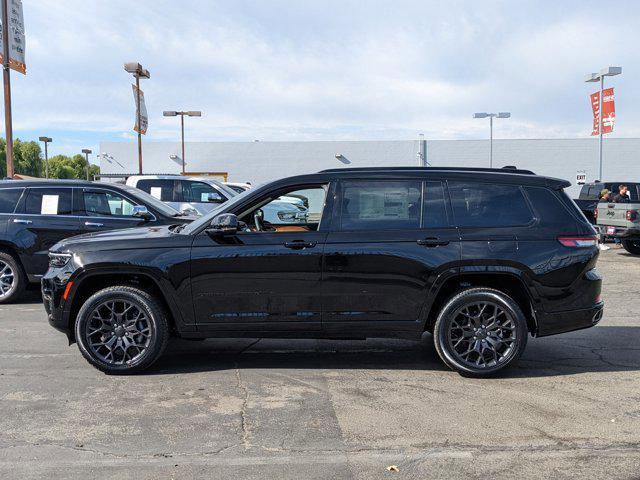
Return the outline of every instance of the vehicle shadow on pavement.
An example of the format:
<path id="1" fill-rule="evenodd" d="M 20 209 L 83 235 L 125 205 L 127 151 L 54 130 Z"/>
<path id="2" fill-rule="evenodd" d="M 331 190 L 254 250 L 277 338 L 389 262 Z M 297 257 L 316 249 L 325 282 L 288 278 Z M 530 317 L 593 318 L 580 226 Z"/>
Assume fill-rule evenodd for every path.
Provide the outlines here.
<path id="1" fill-rule="evenodd" d="M 411 341 L 387 339 L 371 339 L 364 341 L 253 339 L 213 339 L 202 341 L 179 340 L 171 342 L 164 355 L 146 374 L 157 375 L 225 370 L 233 368 L 262 369 L 360 369 L 448 371 L 437 355 L 430 336 L 426 335 L 421 341 Z M 619 372 L 640 370 L 640 326 L 600 326 L 595 328 L 553 337 L 530 339 L 525 353 L 516 366 L 505 371 L 495 378 L 515 378 L 571 375 L 590 372 Z"/>

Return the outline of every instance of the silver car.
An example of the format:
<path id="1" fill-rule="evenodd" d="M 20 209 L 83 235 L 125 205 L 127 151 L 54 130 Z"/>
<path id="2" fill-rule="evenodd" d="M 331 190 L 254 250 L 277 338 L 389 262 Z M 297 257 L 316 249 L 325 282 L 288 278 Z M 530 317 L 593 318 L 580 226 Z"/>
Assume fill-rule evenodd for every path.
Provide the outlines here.
<path id="1" fill-rule="evenodd" d="M 183 213 L 199 215 L 204 215 L 228 200 L 240 194 L 222 183 L 212 178 L 204 177 L 186 177 L 178 175 L 136 175 L 128 178 L 125 184 L 141 189 Z M 307 223 L 307 209 L 304 205 L 303 201 L 297 198 L 290 199 L 286 198 L 271 202 L 262 209 L 263 220 L 273 224 Z"/>

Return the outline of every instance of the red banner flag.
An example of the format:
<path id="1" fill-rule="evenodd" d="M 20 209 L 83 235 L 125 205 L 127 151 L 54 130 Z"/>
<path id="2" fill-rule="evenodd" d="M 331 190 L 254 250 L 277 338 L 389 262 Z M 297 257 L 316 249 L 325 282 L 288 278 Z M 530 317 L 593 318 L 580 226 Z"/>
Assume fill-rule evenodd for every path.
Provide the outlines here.
<path id="1" fill-rule="evenodd" d="M 615 119 L 614 88 L 603 89 L 603 101 L 601 107 L 600 96 L 600 92 L 597 92 L 590 95 L 593 114 L 593 123 L 592 136 L 599 135 L 600 131 L 600 113 L 602 109 L 602 133 L 607 134 L 612 132 L 614 127 Z"/>

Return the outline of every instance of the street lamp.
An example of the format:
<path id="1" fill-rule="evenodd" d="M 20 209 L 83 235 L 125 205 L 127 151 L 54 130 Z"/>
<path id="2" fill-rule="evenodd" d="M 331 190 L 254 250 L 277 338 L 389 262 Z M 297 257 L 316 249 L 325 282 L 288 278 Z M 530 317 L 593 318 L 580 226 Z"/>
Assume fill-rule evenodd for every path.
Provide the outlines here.
<path id="1" fill-rule="evenodd" d="M 126 72 L 133 74 L 136 81 L 136 104 L 137 112 L 138 136 L 138 150 L 139 170 L 139 174 L 143 174 L 142 167 L 142 143 L 140 129 L 141 131 L 140 114 L 140 93 L 139 82 L 140 78 L 149 79 L 150 75 L 149 71 L 145 69 L 138 62 L 129 62 L 124 64 L 124 68 Z"/>
<path id="2" fill-rule="evenodd" d="M 602 113 L 603 101 L 604 77 L 609 76 L 615 76 L 622 73 L 622 67 L 608 67 L 600 70 L 600 72 L 592 73 L 588 74 L 585 79 L 585 82 L 600 82 L 599 105 L 599 176 L 599 180 L 602 181 L 603 165 L 603 133 L 602 129 L 603 125 Z"/>
<path id="3" fill-rule="evenodd" d="M 83 153 L 85 154 L 86 162 L 87 162 L 86 167 L 86 173 L 87 181 L 89 181 L 89 160 L 88 155 L 92 153 L 92 150 L 88 149 L 83 149 L 82 152 Z"/>
<path id="4" fill-rule="evenodd" d="M 480 113 L 474 113 L 472 118 L 485 118 L 490 117 L 490 168 L 492 168 L 493 140 L 493 117 L 500 118 L 510 118 L 511 114 L 510 112 L 487 113 L 484 112 Z"/>
<path id="5" fill-rule="evenodd" d="M 185 156 L 184 133 L 184 116 L 195 117 L 201 117 L 202 113 L 201 111 L 164 111 L 162 116 L 169 117 L 181 116 L 181 135 L 182 157 L 182 173 L 185 174 Z"/>
<path id="6" fill-rule="evenodd" d="M 38 141 L 44 142 L 45 152 L 45 178 L 49 179 L 49 173 L 48 154 L 48 142 L 52 142 L 52 138 L 44 136 L 40 136 Z"/>

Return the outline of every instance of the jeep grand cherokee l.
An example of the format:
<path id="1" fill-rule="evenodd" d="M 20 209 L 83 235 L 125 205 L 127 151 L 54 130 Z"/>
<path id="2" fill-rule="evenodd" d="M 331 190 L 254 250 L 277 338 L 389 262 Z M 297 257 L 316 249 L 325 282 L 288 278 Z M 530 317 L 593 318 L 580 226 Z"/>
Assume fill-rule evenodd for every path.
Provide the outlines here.
<path id="1" fill-rule="evenodd" d="M 563 191 L 570 183 L 517 170 L 433 168 L 370 168 L 331 170 L 280 180 L 238 196 L 191 224 L 138 229 L 81 236 L 58 243 L 50 252 L 50 267 L 42 282 L 43 297 L 51 325 L 67 334 L 90 363 L 109 374 L 145 370 L 161 355 L 171 335 L 186 338 L 227 337 L 266 337 L 356 339 L 371 337 L 418 338 L 431 331 L 439 357 L 450 367 L 467 376 L 490 375 L 515 362 L 524 351 L 528 336 L 546 336 L 596 325 L 602 316 L 601 277 L 595 268 L 598 252 L 595 230 Z M 263 219 L 262 209 L 284 194 L 306 198 L 310 214 L 307 224 L 273 225 Z"/>

